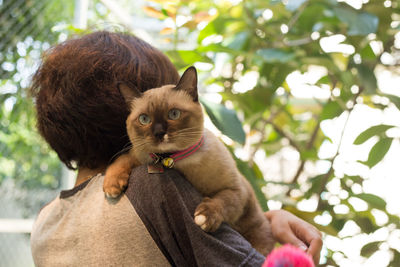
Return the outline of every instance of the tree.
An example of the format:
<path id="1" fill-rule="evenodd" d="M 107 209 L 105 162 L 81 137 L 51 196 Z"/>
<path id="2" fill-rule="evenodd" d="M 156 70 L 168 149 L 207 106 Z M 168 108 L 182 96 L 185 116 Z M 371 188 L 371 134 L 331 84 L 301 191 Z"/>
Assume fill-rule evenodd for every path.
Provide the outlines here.
<path id="1" fill-rule="evenodd" d="M 343 151 L 342 140 L 349 126 L 349 119 L 358 107 L 364 106 L 383 111 L 396 107 L 400 110 L 400 97 L 385 93 L 378 87 L 376 73 L 383 70 L 395 71 L 395 67 L 399 65 L 398 46 L 394 42 L 398 38 L 400 7 L 398 2 L 372 0 L 355 8 L 345 3 L 330 0 L 266 1 L 262 0 L 241 1 L 150 1 L 144 10 L 148 15 L 169 23 L 161 32 L 172 47 L 167 53 L 179 69 L 195 63 L 206 63 L 207 73 L 204 83 L 218 89 L 223 103 L 233 106 L 240 116 L 247 130 L 248 162 L 237 159 L 238 165 L 257 191 L 260 202 L 265 208 L 267 203 L 263 190 L 265 178 L 253 158 L 260 151 L 271 157 L 289 147 L 299 155 L 299 162 L 289 182 L 280 182 L 282 193 L 274 197 L 282 203 L 284 208 L 313 223 L 328 236 L 337 236 L 347 222 L 352 220 L 360 229 L 360 233 L 370 234 L 383 227 L 390 232 L 400 225 L 399 217 L 387 212 L 385 199 L 373 194 L 365 193 L 362 188 L 366 177 L 361 173 L 338 172 L 337 162 Z M 398 142 L 400 136 L 388 134 L 388 130 L 400 127 L 391 123 L 375 125 L 364 131 L 354 140 L 354 145 L 361 145 L 368 141 L 376 140 L 365 159 L 358 159 L 359 164 L 372 168 L 382 160 L 394 141 Z M 244 131 L 237 124 L 232 113 L 223 106 L 203 100 L 203 104 L 211 119 L 221 132 L 237 142 L 229 145 L 233 151 L 244 142 Z M 319 78 L 310 85 L 326 95 L 321 98 L 302 99 L 294 94 L 290 79 L 311 72 L 316 69 L 321 73 Z M 383 239 L 365 244 L 360 251 L 361 256 L 368 257 L 385 245 L 392 255 L 390 266 L 400 265 L 400 252 Z M 320 127 L 327 121 L 339 119 L 343 121 L 340 137 L 333 140 Z M 346 258 L 346 252 L 328 248 L 324 265 L 338 265 L 334 258 Z M 308 164 L 314 165 L 323 160 L 328 167 L 322 173 L 305 171 Z M 295 204 L 303 200 L 313 200 L 316 205 L 312 211 L 303 211 Z M 321 147 L 327 143 L 332 144 L 336 151 L 327 158 L 320 156 Z M 378 225 L 374 215 L 377 210 L 387 216 L 387 221 Z M 368 208 L 359 212 L 352 203 L 354 199 L 364 202 Z M 332 193 L 328 187 L 335 183 L 342 194 Z M 331 221 L 323 225 L 316 223 L 322 215 Z M 345 49 L 329 48 L 331 42 L 345 46 Z M 188 43 L 194 40 L 192 49 L 179 49 Z M 338 212 L 336 205 L 343 207 L 347 212 Z M 255 80 L 253 86 L 248 83 Z"/>

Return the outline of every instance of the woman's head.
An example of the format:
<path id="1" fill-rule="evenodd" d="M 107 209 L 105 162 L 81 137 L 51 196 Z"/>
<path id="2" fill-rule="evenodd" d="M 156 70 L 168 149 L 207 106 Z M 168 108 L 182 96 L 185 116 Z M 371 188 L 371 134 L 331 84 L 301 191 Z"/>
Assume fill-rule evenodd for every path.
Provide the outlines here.
<path id="1" fill-rule="evenodd" d="M 124 100 L 117 88 L 117 82 L 123 82 L 142 91 L 168 84 L 176 84 L 179 79 L 178 73 L 167 57 L 147 43 L 133 36 L 126 34 L 101 31 L 69 40 L 54 47 L 46 52 L 41 65 L 33 78 L 32 89 L 33 94 L 36 98 L 37 122 L 39 131 L 44 138 L 57 153 L 59 157 L 69 168 L 73 168 L 73 161 L 79 167 L 96 168 L 108 163 L 113 156 L 120 151 L 130 142 L 126 134 L 125 122 L 129 112 Z"/>

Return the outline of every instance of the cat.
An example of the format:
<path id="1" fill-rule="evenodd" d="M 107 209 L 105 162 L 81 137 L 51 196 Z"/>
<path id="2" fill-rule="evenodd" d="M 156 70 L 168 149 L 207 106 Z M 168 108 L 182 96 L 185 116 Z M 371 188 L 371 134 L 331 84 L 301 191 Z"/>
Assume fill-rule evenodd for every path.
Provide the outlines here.
<path id="1" fill-rule="evenodd" d="M 198 98 L 197 85 L 197 70 L 193 67 L 189 67 L 182 76 L 177 85 L 166 85 L 159 88 L 151 89 L 143 93 L 122 83 L 118 87 L 132 111 L 126 121 L 128 134 L 133 148 L 126 154 L 121 155 L 106 170 L 103 188 L 106 196 L 115 198 L 119 196 L 126 186 L 132 167 L 147 164 L 151 167 L 159 155 L 176 152 L 181 155 L 191 154 L 181 160 L 166 158 L 163 162 L 164 166 L 172 167 L 181 172 L 203 196 L 203 200 L 197 207 L 194 214 L 194 220 L 204 231 L 215 232 L 223 221 L 228 223 L 251 243 L 256 250 L 265 255 L 271 251 L 275 242 L 272 235 L 269 223 L 263 213 L 261 208 L 249 183 L 238 170 L 235 162 L 225 145 L 213 134 L 203 127 L 203 111 Z M 159 161 L 158 168 L 161 166 Z"/>

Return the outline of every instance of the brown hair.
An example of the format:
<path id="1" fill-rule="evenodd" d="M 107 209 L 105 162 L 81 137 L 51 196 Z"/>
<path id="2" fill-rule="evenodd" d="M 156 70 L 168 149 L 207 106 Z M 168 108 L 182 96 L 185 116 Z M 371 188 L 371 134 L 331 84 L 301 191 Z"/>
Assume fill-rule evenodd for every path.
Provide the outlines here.
<path id="1" fill-rule="evenodd" d="M 61 161 L 69 168 L 74 170 L 73 161 L 80 167 L 96 168 L 110 162 L 113 156 L 124 148 L 130 142 L 126 133 L 125 121 L 129 113 L 124 100 L 117 88 L 117 82 L 123 82 L 142 91 L 168 84 L 177 84 L 179 76 L 175 68 L 167 57 L 149 44 L 133 36 L 126 34 L 101 31 L 66 41 L 52 48 L 45 53 L 41 65 L 33 77 L 31 91 L 36 98 L 37 124 L 40 133 L 44 138 L 57 153 Z"/>

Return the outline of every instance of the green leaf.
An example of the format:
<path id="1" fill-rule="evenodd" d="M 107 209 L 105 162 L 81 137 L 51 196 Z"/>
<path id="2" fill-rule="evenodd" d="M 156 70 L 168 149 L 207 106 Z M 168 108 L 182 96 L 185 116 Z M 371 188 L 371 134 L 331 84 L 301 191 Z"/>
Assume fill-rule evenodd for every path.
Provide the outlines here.
<path id="1" fill-rule="evenodd" d="M 322 120 L 331 119 L 338 116 L 343 112 L 343 108 L 335 101 L 331 101 L 324 105 L 323 109 L 321 113 L 320 118 Z"/>
<path id="2" fill-rule="evenodd" d="M 384 94 L 384 96 L 390 99 L 390 100 L 397 108 L 398 109 L 400 110 L 400 97 L 394 95 Z"/>
<path id="3" fill-rule="evenodd" d="M 197 48 L 197 52 L 203 53 L 210 52 L 222 52 L 227 53 L 233 55 L 238 55 L 243 54 L 243 51 L 238 51 L 222 45 L 220 44 L 212 44 L 204 46 L 200 46 Z"/>
<path id="4" fill-rule="evenodd" d="M 178 52 L 180 56 L 185 63 L 192 64 L 195 62 L 205 62 L 212 63 L 212 62 L 208 57 L 201 55 L 201 54 L 191 50 L 180 50 Z"/>
<path id="5" fill-rule="evenodd" d="M 376 241 L 367 244 L 362 247 L 360 255 L 364 257 L 369 257 L 375 252 L 379 249 L 379 247 L 382 242 L 380 241 Z"/>
<path id="6" fill-rule="evenodd" d="M 376 226 L 374 226 L 374 225 L 370 218 L 363 216 L 360 215 L 360 216 L 354 218 L 354 220 L 359 227 L 360 227 L 362 231 L 368 234 L 369 234 L 376 230 Z"/>
<path id="7" fill-rule="evenodd" d="M 243 145 L 245 142 L 246 136 L 241 123 L 239 120 L 235 111 L 227 108 L 223 105 L 208 101 L 202 98 L 200 100 L 204 107 L 208 115 L 215 126 L 225 135 L 229 137 L 233 140 Z"/>
<path id="8" fill-rule="evenodd" d="M 347 24 L 349 28 L 347 32 L 348 36 L 361 35 L 367 35 L 371 33 L 375 33 L 377 31 L 379 22 L 379 18 L 374 15 L 367 12 L 358 12 L 353 9 L 349 8 L 339 7 L 335 7 L 334 11 L 337 17 L 343 22 Z"/>
<path id="9" fill-rule="evenodd" d="M 326 174 L 322 174 L 311 178 L 309 178 L 309 182 L 311 182 L 311 186 L 309 190 L 305 193 L 304 197 L 308 199 L 314 194 L 320 190 L 323 179 L 324 178 Z"/>
<path id="10" fill-rule="evenodd" d="M 264 61 L 270 63 L 276 62 L 285 63 L 290 61 L 294 59 L 295 55 L 294 53 L 284 51 L 279 49 L 271 48 L 269 49 L 260 49 L 256 51 L 257 55 L 261 56 Z"/>
<path id="11" fill-rule="evenodd" d="M 399 266 L 400 264 L 400 252 L 399 252 L 395 249 L 392 248 L 391 250 L 394 255 L 392 260 L 389 264 L 388 266 Z"/>
<path id="12" fill-rule="evenodd" d="M 383 134 L 385 132 L 389 129 L 395 127 L 391 125 L 375 125 L 377 126 L 373 126 L 368 129 L 364 131 L 355 139 L 354 144 L 357 145 L 363 144 L 365 142 L 371 138 L 371 137 Z"/>
<path id="13" fill-rule="evenodd" d="M 351 72 L 346 71 L 342 71 L 339 75 L 340 78 L 342 83 L 343 83 L 343 88 L 342 88 L 340 96 L 342 100 L 346 101 L 355 96 L 350 92 L 350 89 L 353 84 L 354 86 L 355 80 L 354 82 L 354 77 L 351 73 Z"/>
<path id="14" fill-rule="evenodd" d="M 389 223 L 391 224 L 395 224 L 397 228 L 400 228 L 400 217 L 398 216 L 387 213 L 387 214 L 389 218 Z"/>
<path id="15" fill-rule="evenodd" d="M 201 62 L 212 63 L 212 61 L 207 57 L 195 51 L 189 50 L 179 50 L 177 51 L 167 51 L 166 53 L 173 62 L 178 68 L 187 67 L 187 65 L 190 65 L 196 62 Z"/>
<path id="16" fill-rule="evenodd" d="M 335 52 L 337 53 L 331 53 L 329 54 L 333 61 L 336 66 L 343 72 L 345 72 L 346 71 L 348 67 L 349 57 L 344 55 L 343 53 L 339 53 Z"/>
<path id="17" fill-rule="evenodd" d="M 254 162 L 253 168 L 249 167 L 248 163 L 241 160 L 237 158 L 233 155 L 236 162 L 238 168 L 241 172 L 247 179 L 250 183 L 256 195 L 257 199 L 261 206 L 261 207 L 264 211 L 268 210 L 267 200 L 264 194 L 261 190 L 262 187 L 266 185 L 266 183 L 257 165 Z"/>
<path id="18" fill-rule="evenodd" d="M 327 84 L 329 85 L 331 82 L 331 81 L 328 75 L 326 75 L 322 77 L 316 82 L 316 85 Z"/>
<path id="19" fill-rule="evenodd" d="M 162 8 L 162 10 L 161 10 L 163 14 L 165 17 L 169 17 L 168 11 L 166 9 Z"/>
<path id="20" fill-rule="evenodd" d="M 357 194 L 353 196 L 361 199 L 365 201 L 373 208 L 384 210 L 386 209 L 386 201 L 380 197 L 376 195 L 372 194 L 364 193 L 360 193 L 362 194 Z"/>
<path id="21" fill-rule="evenodd" d="M 315 148 L 309 148 L 311 149 L 301 151 L 300 156 L 301 160 L 317 160 L 318 158 L 318 150 Z"/>
<path id="22" fill-rule="evenodd" d="M 209 22 L 199 33 L 198 38 L 198 42 L 200 43 L 207 37 L 211 36 L 215 34 L 223 34 L 226 30 L 227 29 L 226 24 L 232 22 L 237 21 L 237 20 L 231 17 L 227 17 L 219 16 L 214 19 L 214 20 Z"/>
<path id="23" fill-rule="evenodd" d="M 204 28 L 204 29 L 199 32 L 198 38 L 198 42 L 201 43 L 202 40 L 209 36 L 216 34 L 216 30 L 213 22 L 209 22 Z"/>
<path id="24" fill-rule="evenodd" d="M 293 12 L 294 11 L 298 9 L 303 3 L 307 1 L 308 0 L 288 0 L 287 4 L 286 5 L 286 9 Z"/>
<path id="25" fill-rule="evenodd" d="M 369 153 L 368 160 L 364 162 L 360 162 L 364 164 L 371 168 L 381 161 L 386 154 L 390 147 L 392 143 L 393 139 L 391 138 L 382 138 L 373 146 Z"/>
<path id="26" fill-rule="evenodd" d="M 373 60 L 377 57 L 376 56 L 371 47 L 369 43 L 368 45 L 367 45 L 361 50 L 360 54 L 363 59 L 368 59 Z"/>
<path id="27" fill-rule="evenodd" d="M 343 218 L 335 218 L 333 221 L 332 219 L 331 226 L 338 232 L 342 230 L 345 224 L 348 220 Z"/>
<path id="28" fill-rule="evenodd" d="M 361 85 L 366 89 L 366 92 L 371 94 L 376 92 L 377 86 L 377 80 L 373 70 L 366 66 L 367 65 L 360 64 L 362 65 L 356 65 L 357 71 L 358 69 L 358 74 Z"/>
<path id="29" fill-rule="evenodd" d="M 229 38 L 226 38 L 223 43 L 223 45 L 225 45 L 229 48 L 235 50 L 243 50 L 245 46 L 249 39 L 249 33 L 247 32 L 242 32 L 238 33 Z"/>
<path id="30" fill-rule="evenodd" d="M 363 184 L 361 183 L 365 180 L 360 176 L 351 176 L 345 175 L 344 178 L 346 180 L 350 180 L 357 184 Z"/>

